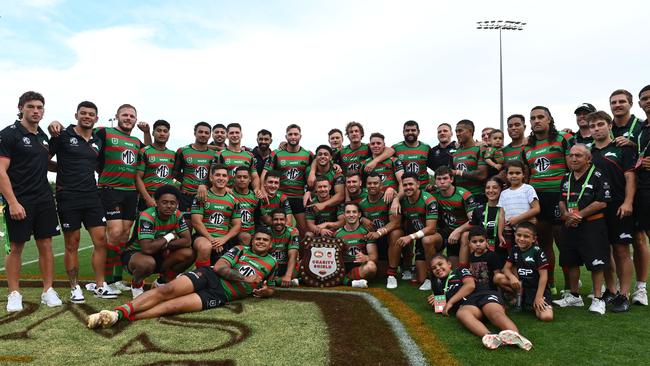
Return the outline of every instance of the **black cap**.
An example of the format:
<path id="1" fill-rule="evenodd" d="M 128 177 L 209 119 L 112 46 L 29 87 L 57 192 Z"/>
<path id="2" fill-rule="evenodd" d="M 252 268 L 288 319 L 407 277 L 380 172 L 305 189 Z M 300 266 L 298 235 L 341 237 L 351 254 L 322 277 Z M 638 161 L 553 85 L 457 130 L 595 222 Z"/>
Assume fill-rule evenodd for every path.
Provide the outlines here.
<path id="1" fill-rule="evenodd" d="M 595 112 L 597 111 L 595 107 L 592 104 L 588 103 L 584 103 L 579 106 L 576 109 L 574 113 L 577 114 L 580 112 L 585 112 L 590 113 Z"/>

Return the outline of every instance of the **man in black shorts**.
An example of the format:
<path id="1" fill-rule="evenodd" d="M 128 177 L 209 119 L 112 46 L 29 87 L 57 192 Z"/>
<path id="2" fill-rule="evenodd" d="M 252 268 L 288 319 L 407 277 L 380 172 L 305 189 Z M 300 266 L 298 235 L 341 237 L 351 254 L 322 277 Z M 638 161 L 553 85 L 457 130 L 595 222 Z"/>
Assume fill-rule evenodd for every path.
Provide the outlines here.
<path id="1" fill-rule="evenodd" d="M 167 284 L 147 292 L 133 301 L 118 307 L 113 310 L 103 310 L 88 317 L 87 324 L 88 328 L 110 327 L 121 319 L 136 320 L 159 317 L 165 315 L 177 314 L 205 310 L 223 306 L 227 303 L 250 295 L 262 298 L 273 296 L 274 289 L 266 285 L 267 280 L 273 279 L 276 269 L 276 260 L 268 253 L 271 246 L 271 235 L 266 231 L 257 231 L 254 236 L 250 249 L 242 246 L 237 246 L 231 249 L 212 267 L 205 266 L 184 274 Z"/>
<path id="2" fill-rule="evenodd" d="M 26 242 L 33 234 L 39 254 L 39 264 L 43 278 L 44 291 L 41 296 L 41 302 L 51 307 L 63 305 L 53 287 L 54 265 L 51 237 L 60 234 L 53 196 L 47 177 L 49 156 L 47 135 L 39 128 L 39 123 L 43 117 L 44 109 L 44 97 L 40 94 L 29 90 L 21 96 L 18 103 L 19 120 L 0 131 L 0 191 L 7 203 L 4 213 L 9 239 L 7 248 L 6 269 L 9 295 L 7 305 L 7 312 L 18 312 L 23 310 L 22 296 L 19 292 L 19 285 L 22 251 Z"/>
<path id="3" fill-rule="evenodd" d="M 70 302 L 75 303 L 84 303 L 85 299 L 81 288 L 78 284 L 79 262 L 77 253 L 80 241 L 80 232 L 82 221 L 90 236 L 93 243 L 92 265 L 95 276 L 96 286 L 94 293 L 97 298 L 112 299 L 117 297 L 104 280 L 104 275 L 106 256 L 106 224 L 105 211 L 97 187 L 95 177 L 98 155 L 101 149 L 101 143 L 92 129 L 99 118 L 96 104 L 85 100 L 79 104 L 75 113 L 76 125 L 71 125 L 61 131 L 59 136 L 52 137 L 49 148 L 51 156 L 57 156 L 57 169 L 56 192 L 57 209 L 63 232 L 65 244 L 64 261 L 71 288 Z"/>

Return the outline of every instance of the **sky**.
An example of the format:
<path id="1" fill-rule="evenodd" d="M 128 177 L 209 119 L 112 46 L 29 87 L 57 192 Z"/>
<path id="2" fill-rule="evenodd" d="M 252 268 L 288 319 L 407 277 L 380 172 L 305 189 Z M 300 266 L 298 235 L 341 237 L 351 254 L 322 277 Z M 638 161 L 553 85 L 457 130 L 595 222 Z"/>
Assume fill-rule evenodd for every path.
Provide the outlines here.
<path id="1" fill-rule="evenodd" d="M 559 128 L 575 127 L 574 108 L 586 101 L 607 112 L 609 95 L 614 89 L 625 88 L 635 96 L 633 114 L 646 118 L 637 105 L 638 90 L 650 83 L 650 43 L 647 28 L 650 3 L 642 1 L 399 1 L 146 1 L 94 1 L 26 0 L 2 2 L 0 9 L 0 113 L 6 126 L 15 119 L 18 96 L 29 89 L 43 93 L 47 104 L 43 126 L 53 120 L 72 124 L 77 103 L 88 99 L 99 106 L 100 125 L 107 125 L 121 103 L 136 105 L 140 121 L 168 120 L 172 126 L 169 147 L 174 148 L 193 142 L 192 127 L 196 122 L 223 123 L 238 122 L 243 125 L 243 145 L 254 146 L 256 132 L 263 127 L 274 132 L 274 146 L 284 138 L 285 127 L 292 122 L 303 126 L 303 145 L 311 149 L 327 141 L 327 131 L 335 127 L 342 129 L 348 121 L 360 121 L 366 128 L 366 141 L 371 132 L 382 132 L 388 145 L 402 140 L 401 127 L 406 120 L 419 121 L 422 141 L 436 145 L 435 128 L 440 123 L 471 119 L 480 128 L 499 125 L 499 33 L 495 30 L 476 30 L 477 20 L 514 20 L 528 23 L 523 31 L 503 31 L 504 114 L 528 114 L 534 105 L 549 107 Z"/>

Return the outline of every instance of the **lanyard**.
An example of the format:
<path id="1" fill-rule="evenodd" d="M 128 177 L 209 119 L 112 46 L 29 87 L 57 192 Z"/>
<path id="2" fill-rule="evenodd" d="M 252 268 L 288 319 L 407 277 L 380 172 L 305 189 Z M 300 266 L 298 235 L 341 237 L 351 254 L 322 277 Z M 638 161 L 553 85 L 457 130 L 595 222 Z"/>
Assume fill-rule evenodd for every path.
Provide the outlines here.
<path id="1" fill-rule="evenodd" d="M 496 208 L 497 208 L 495 219 L 494 218 L 493 236 L 492 240 L 495 240 L 497 236 L 497 229 L 499 217 L 500 210 L 497 206 Z M 488 215 L 489 207 L 486 203 L 484 214 L 483 226 L 487 231 Z"/>
<path id="2" fill-rule="evenodd" d="M 447 294 L 449 281 L 453 276 L 453 269 L 448 275 L 448 276 L 445 283 L 444 293 Z"/>
<path id="3" fill-rule="evenodd" d="M 629 129 L 628 132 L 628 137 L 631 138 L 632 138 L 634 129 L 638 120 L 638 118 L 636 117 L 634 117 L 632 124 Z"/>
<path id="4" fill-rule="evenodd" d="M 583 194 L 593 172 L 595 168 L 595 167 L 592 163 L 592 165 L 584 182 L 581 189 L 578 197 L 576 201 L 574 202 L 577 204 L 583 195 Z M 571 180 L 573 173 L 569 173 L 567 191 L 568 189 L 567 198 L 567 203 L 569 203 L 571 192 Z"/>

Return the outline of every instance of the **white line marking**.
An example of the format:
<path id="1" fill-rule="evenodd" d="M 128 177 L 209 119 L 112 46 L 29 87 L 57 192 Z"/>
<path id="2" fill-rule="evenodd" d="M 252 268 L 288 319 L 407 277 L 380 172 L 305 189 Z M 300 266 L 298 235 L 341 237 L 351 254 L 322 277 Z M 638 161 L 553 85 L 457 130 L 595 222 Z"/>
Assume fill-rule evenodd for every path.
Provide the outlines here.
<path id="1" fill-rule="evenodd" d="M 39 262 L 38 261 L 38 259 L 34 259 L 36 260 L 32 260 L 25 262 L 22 263 L 22 266 L 31 264 Z M 91 246 L 82 247 L 78 249 L 78 252 L 91 248 L 93 248 L 93 245 L 89 245 Z M 60 253 L 54 254 L 54 257 L 59 257 L 64 255 L 64 251 Z M 5 267 L 1 267 L 3 268 L 0 268 L 0 272 L 4 272 L 5 271 Z"/>

